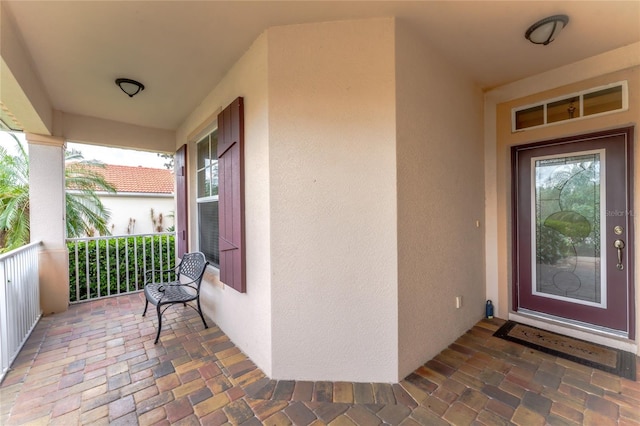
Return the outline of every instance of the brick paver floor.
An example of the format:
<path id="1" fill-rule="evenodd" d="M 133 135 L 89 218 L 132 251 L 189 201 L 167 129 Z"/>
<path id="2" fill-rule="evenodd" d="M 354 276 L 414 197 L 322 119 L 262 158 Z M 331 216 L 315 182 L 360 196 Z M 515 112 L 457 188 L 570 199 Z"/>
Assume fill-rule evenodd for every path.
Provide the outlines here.
<path id="1" fill-rule="evenodd" d="M 546 425 L 640 425 L 640 384 L 570 362 L 493 337 L 492 333 L 502 324 L 502 320 L 483 320 L 399 384 L 295 381 L 269 379 L 212 323 L 205 331 L 197 314 L 189 308 L 171 308 L 165 313 L 166 325 L 158 344 L 154 345 L 156 320 L 153 314 L 141 318 L 143 295 L 138 293 L 71 306 L 67 312 L 42 318 L 0 388 L 0 425 L 34 424 L 141 424 L 164 424 L 373 425 L 384 424 L 401 425 Z"/>

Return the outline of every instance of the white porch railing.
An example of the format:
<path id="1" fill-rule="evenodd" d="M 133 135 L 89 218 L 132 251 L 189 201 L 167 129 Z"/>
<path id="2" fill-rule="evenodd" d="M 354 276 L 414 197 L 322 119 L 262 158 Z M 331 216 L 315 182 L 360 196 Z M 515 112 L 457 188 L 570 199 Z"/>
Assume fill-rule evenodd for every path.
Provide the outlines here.
<path id="1" fill-rule="evenodd" d="M 137 291 L 143 288 L 145 275 L 148 270 L 159 269 L 171 269 L 175 264 L 175 254 L 174 239 L 175 233 L 170 232 L 162 233 L 67 239 L 67 246 L 69 250 L 70 296 L 70 303 L 75 303 Z M 153 274 L 154 281 L 164 282 L 167 278 Z"/>
<path id="2" fill-rule="evenodd" d="M 1 366 L 0 383 L 7 372 L 40 318 L 41 314 L 39 288 L 39 276 L 38 253 L 41 242 L 35 242 L 0 256 L 0 354 Z"/>

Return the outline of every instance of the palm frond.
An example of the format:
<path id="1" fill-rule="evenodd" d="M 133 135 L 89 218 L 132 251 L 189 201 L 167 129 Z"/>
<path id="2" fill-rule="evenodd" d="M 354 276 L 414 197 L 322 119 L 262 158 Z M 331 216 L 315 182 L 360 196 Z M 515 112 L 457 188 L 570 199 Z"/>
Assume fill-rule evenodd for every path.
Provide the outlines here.
<path id="1" fill-rule="evenodd" d="M 108 183 L 100 171 L 105 166 L 102 162 L 84 160 L 81 152 L 74 150 L 66 151 L 65 183 L 67 191 L 65 195 L 68 237 L 78 237 L 86 235 L 88 231 L 95 229 L 103 235 L 109 235 L 110 231 L 107 225 L 111 213 L 106 209 L 97 195 L 96 190 L 116 194 L 116 189 Z M 17 154 L 10 156 L 5 148 L 0 147 L 0 243 L 4 246 L 0 251 L 19 247 L 29 242 L 29 158 L 25 147 L 15 137 Z"/>

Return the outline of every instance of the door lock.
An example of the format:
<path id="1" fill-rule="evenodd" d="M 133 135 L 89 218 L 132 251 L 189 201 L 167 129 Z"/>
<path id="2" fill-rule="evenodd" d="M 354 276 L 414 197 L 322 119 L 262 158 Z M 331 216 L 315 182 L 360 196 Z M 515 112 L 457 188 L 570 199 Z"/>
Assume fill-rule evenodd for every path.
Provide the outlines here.
<path id="1" fill-rule="evenodd" d="M 614 246 L 617 250 L 618 263 L 616 265 L 619 270 L 623 270 L 624 266 L 622 262 L 623 257 L 622 250 L 624 249 L 625 245 L 624 241 L 619 239 L 614 241 Z"/>

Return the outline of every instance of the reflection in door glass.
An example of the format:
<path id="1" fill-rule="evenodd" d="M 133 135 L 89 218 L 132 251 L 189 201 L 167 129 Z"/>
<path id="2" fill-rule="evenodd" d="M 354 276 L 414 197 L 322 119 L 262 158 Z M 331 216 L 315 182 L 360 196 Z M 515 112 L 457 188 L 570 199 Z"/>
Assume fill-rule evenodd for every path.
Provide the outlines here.
<path id="1" fill-rule="evenodd" d="M 604 285 L 600 266 L 601 250 L 601 157 L 602 152 L 590 152 L 577 155 L 560 157 L 534 159 L 534 189 L 535 193 L 533 233 L 535 237 L 532 241 L 535 257 L 535 267 L 533 271 L 534 293 L 540 296 L 561 299 L 569 299 L 577 303 L 601 305 Z"/>

